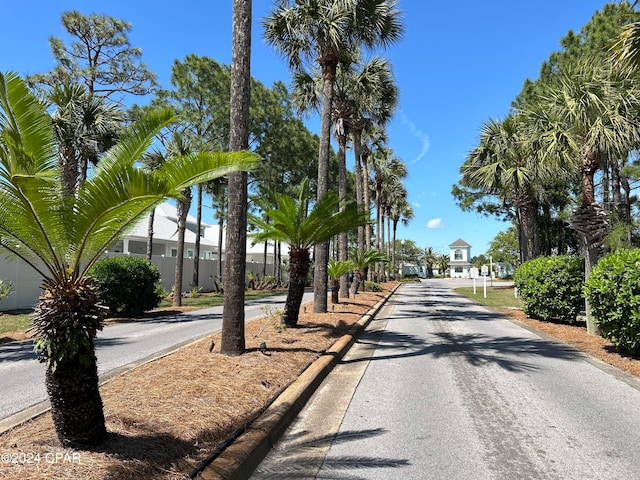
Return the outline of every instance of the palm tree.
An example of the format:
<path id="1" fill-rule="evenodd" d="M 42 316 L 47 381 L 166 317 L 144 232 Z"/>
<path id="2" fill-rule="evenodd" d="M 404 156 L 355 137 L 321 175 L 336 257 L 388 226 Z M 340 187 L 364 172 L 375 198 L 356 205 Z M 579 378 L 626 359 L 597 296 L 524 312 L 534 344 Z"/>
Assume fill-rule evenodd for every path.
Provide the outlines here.
<path id="1" fill-rule="evenodd" d="M 373 248 L 367 248 L 363 250 L 359 250 L 358 248 L 352 248 L 350 252 L 350 260 L 354 266 L 355 270 L 354 280 L 352 288 L 354 295 L 358 293 L 360 287 L 364 282 L 367 277 L 367 271 L 371 265 L 388 261 L 388 257 L 377 249 Z"/>
<path id="2" fill-rule="evenodd" d="M 257 241 L 274 240 L 289 244 L 289 286 L 285 305 L 284 322 L 287 326 L 296 327 L 298 320 L 299 310 L 307 281 L 307 277 L 311 262 L 310 251 L 314 244 L 327 241 L 342 231 L 348 231 L 368 223 L 366 215 L 358 210 L 355 204 L 349 204 L 345 209 L 340 210 L 340 202 L 335 193 L 331 192 L 314 204 L 312 209 L 308 212 L 310 201 L 309 184 L 306 180 L 300 185 L 298 199 L 293 199 L 289 195 L 277 193 L 275 207 L 266 211 L 265 215 L 270 218 L 270 222 L 263 218 L 252 216 L 251 223 L 262 230 L 253 236 Z"/>
<path id="3" fill-rule="evenodd" d="M 427 267 L 427 278 L 433 278 L 434 274 L 433 273 L 433 268 L 437 261 L 438 253 L 431 247 L 426 247 L 425 252 L 424 257 L 423 257 Z"/>
<path id="4" fill-rule="evenodd" d="M 348 120 L 353 140 L 354 160 L 354 168 L 356 180 L 356 196 L 358 204 L 369 211 L 368 178 L 367 161 L 368 157 L 365 153 L 365 145 L 363 141 L 363 134 L 368 138 L 374 137 L 373 130 L 380 132 L 380 128 L 390 120 L 398 100 L 398 89 L 395 83 L 389 62 L 381 57 L 375 57 L 362 66 L 360 70 L 354 72 L 353 78 L 350 89 L 354 105 L 354 112 Z M 369 232 L 365 232 L 360 228 L 358 235 L 358 245 L 361 250 L 370 246 Z"/>
<path id="5" fill-rule="evenodd" d="M 177 234 L 177 243 L 176 262 L 174 274 L 174 284 L 172 302 L 172 306 L 177 307 L 182 305 L 182 289 L 184 265 L 184 255 L 186 224 L 188 213 L 191 205 L 192 197 L 191 187 L 184 189 L 181 193 L 181 198 L 176 200 Z M 193 152 L 189 140 L 179 132 L 175 132 L 166 146 L 166 155 L 169 159 L 172 156 L 184 156 Z"/>
<path id="6" fill-rule="evenodd" d="M 395 156 L 390 148 L 383 148 L 378 150 L 372 159 L 372 165 L 375 172 L 374 178 L 375 184 L 376 208 L 376 247 L 381 251 L 385 251 L 384 234 L 385 236 L 384 224 L 385 216 L 388 208 L 389 196 L 385 194 L 385 186 L 398 182 L 407 175 L 406 165 L 400 159 Z M 382 273 L 379 267 L 378 274 Z"/>
<path id="7" fill-rule="evenodd" d="M 535 194 L 536 186 L 559 174 L 553 167 L 552 162 L 542 161 L 536 157 L 524 141 L 523 135 L 527 134 L 527 124 L 524 116 L 513 113 L 502 120 L 492 119 L 482 125 L 479 145 L 471 151 L 461 169 L 461 184 L 501 197 L 507 203 L 513 205 L 520 247 L 521 263 L 536 257 L 541 254 L 538 226 L 538 204 Z"/>
<path id="8" fill-rule="evenodd" d="M 277 0 L 275 9 L 264 19 L 265 39 L 287 59 L 292 72 L 306 71 L 305 64 L 315 62 L 320 67 L 323 78 L 320 145 L 318 157 L 317 199 L 321 200 L 329 191 L 329 169 L 332 101 L 334 84 L 338 64 L 362 46 L 369 48 L 391 44 L 400 39 L 403 29 L 395 0 L 359 0 L 345 1 L 323 0 Z M 327 312 L 327 279 L 328 243 L 315 245 L 314 302 L 314 313 Z"/>
<path id="9" fill-rule="evenodd" d="M 393 246 L 392 261 L 393 271 L 396 272 L 396 236 L 398 223 L 402 223 L 403 225 L 407 226 L 414 216 L 413 210 L 407 199 L 407 190 L 402 186 L 396 191 L 397 195 L 393 197 L 390 203 L 390 218 L 392 222 L 392 236 L 391 245 Z"/>
<path id="10" fill-rule="evenodd" d="M 332 304 L 339 304 L 339 294 L 341 287 L 340 279 L 344 276 L 349 274 L 353 269 L 353 263 L 349 261 L 337 261 L 333 259 L 330 259 L 328 265 L 328 275 L 331 281 L 331 300 Z"/>
<path id="11" fill-rule="evenodd" d="M 98 97 L 91 94 L 84 85 L 64 82 L 53 87 L 45 93 L 45 100 L 49 109 L 53 109 L 51 116 L 59 146 L 58 154 L 65 180 L 65 187 L 70 194 L 74 192 L 79 182 L 86 180 L 89 163 L 96 163 L 100 155 L 114 144 L 121 129 L 121 125 L 124 120 L 124 115 L 117 105 L 104 97 Z"/>
<path id="12" fill-rule="evenodd" d="M 105 310 L 99 303 L 98 292 L 87 272 L 106 250 L 152 208 L 169 198 L 179 198 L 184 188 L 242 168 L 247 169 L 256 160 L 246 153 L 175 157 L 153 172 L 145 171 L 136 164 L 159 130 L 174 119 L 169 111 L 161 111 L 145 116 L 123 132 L 117 144 L 102 157 L 87 180 L 79 184 L 74 195 L 67 195 L 61 168 L 57 160 L 58 149 L 50 117 L 17 74 L 9 73 L 0 76 L 0 194 L 4 200 L 0 209 L 0 246 L 25 262 L 42 277 L 44 291 L 36 305 L 33 319 L 36 349 L 41 361 L 46 364 L 46 384 L 55 428 L 62 444 L 71 447 L 99 444 L 106 438 L 106 428 L 99 390 L 94 343 L 96 332 L 102 328 Z"/>
<path id="13" fill-rule="evenodd" d="M 559 77 L 557 87 L 547 89 L 540 101 L 540 108 L 531 107 L 525 113 L 531 117 L 532 131 L 531 140 L 534 149 L 541 153 L 548 162 L 556 161 L 556 171 L 567 170 L 580 174 L 581 204 L 573 214 L 572 225 L 581 238 L 585 255 L 585 278 L 589 277 L 592 268 L 598 260 L 604 237 L 609 229 L 609 222 L 606 214 L 596 201 L 594 177 L 597 171 L 605 165 L 609 158 L 621 158 L 640 145 L 640 134 L 638 113 L 640 106 L 640 92 L 629 78 L 618 76 L 597 63 L 585 59 L 573 68 L 567 70 Z M 595 326 L 587 304 L 587 327 L 589 332 L 595 333 Z"/>
<path id="14" fill-rule="evenodd" d="M 450 263 L 450 259 L 449 255 L 445 254 L 439 254 L 436 259 L 436 261 L 434 264 L 442 274 L 443 277 L 446 277 L 446 272 L 449 267 Z"/>
<path id="15" fill-rule="evenodd" d="M 382 149 L 387 140 L 386 131 L 379 125 L 375 125 L 369 122 L 365 122 L 363 132 L 362 130 L 363 138 L 361 155 L 363 188 L 363 202 L 365 210 L 370 213 L 371 204 L 370 195 L 370 181 L 369 160 L 372 154 L 377 156 L 377 151 Z M 371 229 L 366 229 L 365 234 L 365 249 L 372 247 L 371 234 Z"/>
<path id="16" fill-rule="evenodd" d="M 228 212 L 225 261 L 223 322 L 221 336 L 221 352 L 228 355 L 241 355 L 245 349 L 244 324 L 245 275 L 246 269 L 246 246 L 248 181 L 246 172 L 239 172 L 230 175 L 228 179 Z M 249 115 L 251 80 L 250 69 L 252 6 L 251 0 L 233 0 L 233 27 L 230 108 L 230 151 L 247 150 L 249 143 Z"/>

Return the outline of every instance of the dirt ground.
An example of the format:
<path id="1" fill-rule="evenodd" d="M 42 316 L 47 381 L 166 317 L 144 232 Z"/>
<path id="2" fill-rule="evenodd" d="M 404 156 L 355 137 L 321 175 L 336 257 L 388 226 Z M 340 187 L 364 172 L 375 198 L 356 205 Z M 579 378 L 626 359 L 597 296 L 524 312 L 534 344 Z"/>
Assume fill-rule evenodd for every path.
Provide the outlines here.
<path id="1" fill-rule="evenodd" d="M 184 479 L 203 459 L 250 422 L 263 406 L 295 378 L 367 311 L 388 293 L 395 284 L 384 284 L 384 293 L 362 293 L 335 306 L 335 313 L 313 314 L 301 311 L 299 328 L 283 330 L 275 326 L 271 318 L 258 319 L 248 324 L 246 330 L 247 353 L 237 357 L 227 357 L 219 354 L 220 335 L 212 335 L 163 358 L 134 369 L 104 384 L 101 391 L 110 438 L 102 447 L 93 451 L 64 450 L 56 438 L 49 413 L 0 435 L 0 478 L 13 479 L 148 479 Z M 620 356 L 600 337 L 588 335 L 584 326 L 547 323 L 528 319 L 521 311 L 501 310 L 504 315 L 535 328 L 640 378 L 640 359 Z M 259 351 L 260 342 L 266 342 L 266 354 Z M 210 353 L 211 341 L 216 344 Z"/>

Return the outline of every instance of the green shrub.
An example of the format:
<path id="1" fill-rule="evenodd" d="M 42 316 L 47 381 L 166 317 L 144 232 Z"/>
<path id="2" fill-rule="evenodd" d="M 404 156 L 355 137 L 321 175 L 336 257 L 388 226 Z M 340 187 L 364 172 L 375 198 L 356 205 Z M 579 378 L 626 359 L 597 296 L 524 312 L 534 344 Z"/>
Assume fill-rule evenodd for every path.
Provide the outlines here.
<path id="1" fill-rule="evenodd" d="M 365 291 L 374 292 L 382 292 L 382 286 L 378 283 L 370 281 L 365 281 Z"/>
<path id="2" fill-rule="evenodd" d="M 524 311 L 529 317 L 542 320 L 554 319 L 570 322 L 575 322 L 577 316 L 584 307 L 584 298 L 582 294 L 584 282 L 584 258 L 575 256 L 554 256 L 550 257 L 541 257 L 523 263 L 516 271 L 514 275 L 514 283 L 524 303 Z"/>
<path id="3" fill-rule="evenodd" d="M 585 286 L 585 295 L 589 301 L 594 319 L 599 326 L 602 335 L 612 343 L 618 351 L 640 355 L 640 249 L 624 249 L 608 255 L 599 261 L 593 270 Z"/>
<path id="4" fill-rule="evenodd" d="M 102 259 L 93 266 L 90 273 L 97 280 L 101 300 L 109 309 L 111 315 L 129 317 L 135 316 L 159 306 L 161 299 L 159 284 L 161 277 L 158 267 L 145 259 L 139 257 L 123 256 Z"/>

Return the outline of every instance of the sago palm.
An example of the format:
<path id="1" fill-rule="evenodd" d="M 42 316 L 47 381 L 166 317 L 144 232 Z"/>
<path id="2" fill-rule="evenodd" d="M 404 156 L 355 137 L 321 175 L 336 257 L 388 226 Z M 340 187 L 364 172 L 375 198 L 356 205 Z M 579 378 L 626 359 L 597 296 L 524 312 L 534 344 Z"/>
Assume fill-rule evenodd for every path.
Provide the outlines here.
<path id="1" fill-rule="evenodd" d="M 58 147 L 50 117 L 16 73 L 0 74 L 0 247 L 21 259 L 42 276 L 43 292 L 36 305 L 33 322 L 39 359 L 46 364 L 46 385 L 51 403 L 51 411 L 58 437 L 65 447 L 101 444 L 107 434 L 98 383 L 94 338 L 103 325 L 105 310 L 99 303 L 99 295 L 88 271 L 110 245 L 119 238 L 153 207 L 169 198 L 179 198 L 182 190 L 192 185 L 251 166 L 256 160 L 250 153 L 192 155 L 172 158 L 152 173 L 138 167 L 137 162 L 160 130 L 174 119 L 169 111 L 160 111 L 143 118 L 124 131 L 117 144 L 105 153 L 86 180 L 78 185 L 74 195 L 68 195 L 57 157 Z"/>
<path id="2" fill-rule="evenodd" d="M 354 294 L 358 293 L 360 287 L 367 277 L 367 272 L 372 264 L 388 262 L 388 257 L 377 249 L 375 248 L 367 248 L 363 250 L 359 250 L 358 248 L 352 248 L 350 251 L 350 261 L 354 264 L 355 273 L 352 288 Z"/>
<path id="3" fill-rule="evenodd" d="M 352 262 L 348 260 L 338 260 L 330 259 L 328 265 L 327 271 L 331 286 L 331 301 L 333 305 L 339 303 L 339 293 L 341 289 L 340 279 L 352 271 L 354 266 Z"/>
<path id="4" fill-rule="evenodd" d="M 275 207 L 267 210 L 264 214 L 272 220 L 269 222 L 263 218 L 251 217 L 251 223 L 262 230 L 254 236 L 256 241 L 275 240 L 289 244 L 289 286 L 285 306 L 284 321 L 287 326 L 293 327 L 297 325 L 300 307 L 311 262 L 310 251 L 314 244 L 327 241 L 341 232 L 351 230 L 368 223 L 367 214 L 358 210 L 356 204 L 348 204 L 344 210 L 340 210 L 340 203 L 335 193 L 330 192 L 321 200 L 315 203 L 309 212 L 310 197 L 308 181 L 301 183 L 298 199 L 294 199 L 284 194 L 277 194 Z"/>

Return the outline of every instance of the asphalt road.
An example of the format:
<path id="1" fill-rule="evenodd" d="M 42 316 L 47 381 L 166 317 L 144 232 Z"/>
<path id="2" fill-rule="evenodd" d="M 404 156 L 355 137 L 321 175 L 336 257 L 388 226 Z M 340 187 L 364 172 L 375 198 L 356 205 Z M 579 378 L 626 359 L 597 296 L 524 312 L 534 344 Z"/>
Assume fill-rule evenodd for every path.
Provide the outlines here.
<path id="1" fill-rule="evenodd" d="M 430 280 L 422 283 L 404 285 L 387 305 L 338 367 L 332 372 L 271 454 L 262 463 L 251 479 L 283 478 L 328 479 L 458 479 L 524 479 L 627 480 L 640 479 L 640 382 L 577 351 L 526 330 L 454 293 L 450 288 L 462 282 L 450 280 Z"/>
<path id="2" fill-rule="evenodd" d="M 96 350 L 99 374 L 103 380 L 106 376 L 126 369 L 131 366 L 220 330 L 222 322 L 222 307 L 213 307 L 139 322 L 122 323 L 106 326 L 96 339 Z M 0 421 L 48 399 L 44 382 L 45 367 L 36 360 L 31 341 L 9 343 L 0 345 Z M 245 310 L 246 321 L 264 316 L 263 306 L 268 305 L 278 309 L 284 305 L 285 295 L 280 295 L 247 302 Z M 312 293 L 306 293 L 302 303 L 312 300 Z"/>

